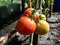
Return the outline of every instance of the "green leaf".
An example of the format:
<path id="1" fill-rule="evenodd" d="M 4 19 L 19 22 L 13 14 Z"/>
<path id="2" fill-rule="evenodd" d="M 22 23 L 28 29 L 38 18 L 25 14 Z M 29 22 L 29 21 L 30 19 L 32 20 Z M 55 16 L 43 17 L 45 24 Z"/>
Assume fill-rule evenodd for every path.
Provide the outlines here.
<path id="1" fill-rule="evenodd" d="M 45 0 L 42 0 L 42 4 L 45 5 Z"/>
<path id="2" fill-rule="evenodd" d="M 60 43 L 60 40 L 57 40 L 57 43 Z"/>
<path id="3" fill-rule="evenodd" d="M 34 9 L 37 5 L 37 1 L 35 0 L 31 0 L 33 8 L 34 6 Z"/>

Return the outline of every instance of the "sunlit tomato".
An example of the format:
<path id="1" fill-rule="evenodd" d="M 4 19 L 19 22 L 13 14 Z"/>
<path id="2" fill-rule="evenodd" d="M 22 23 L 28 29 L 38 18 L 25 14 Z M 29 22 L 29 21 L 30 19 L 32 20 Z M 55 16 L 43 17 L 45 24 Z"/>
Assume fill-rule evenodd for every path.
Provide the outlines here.
<path id="1" fill-rule="evenodd" d="M 50 29 L 49 24 L 45 21 L 44 20 L 40 20 L 37 24 L 35 33 L 38 34 L 43 35 L 48 33 Z"/>
<path id="2" fill-rule="evenodd" d="M 26 16 L 22 16 L 18 21 L 16 27 L 16 28 L 20 34 L 27 35 L 31 34 L 32 33 L 36 30 L 36 22 L 35 24 L 34 20 L 31 19 Z"/>
<path id="3" fill-rule="evenodd" d="M 36 9 L 33 8 L 28 8 L 24 11 L 24 15 L 28 16 L 28 17 L 32 15 L 32 11 Z"/>

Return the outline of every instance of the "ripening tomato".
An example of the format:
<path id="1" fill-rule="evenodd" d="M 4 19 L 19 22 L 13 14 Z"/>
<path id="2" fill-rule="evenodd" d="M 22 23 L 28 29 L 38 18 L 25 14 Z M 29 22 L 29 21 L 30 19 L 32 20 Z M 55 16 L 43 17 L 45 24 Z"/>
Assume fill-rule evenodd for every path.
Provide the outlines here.
<path id="1" fill-rule="evenodd" d="M 32 8 L 27 8 L 24 12 L 24 14 L 22 14 L 27 16 L 28 16 L 28 17 L 32 15 L 32 12 L 36 9 Z"/>
<path id="2" fill-rule="evenodd" d="M 35 21 L 38 21 L 39 20 L 39 16 L 37 15 L 35 15 L 34 18 Z"/>
<path id="3" fill-rule="evenodd" d="M 45 21 L 43 20 L 39 20 L 39 21 L 36 26 L 36 30 L 35 33 L 38 34 L 43 35 L 48 33 L 50 29 L 50 28 L 49 24 Z"/>
<path id="4" fill-rule="evenodd" d="M 40 15 L 38 11 L 37 10 L 34 14 L 33 20 L 34 19 L 36 21 L 40 20 L 39 19 L 39 15 Z"/>
<path id="5" fill-rule="evenodd" d="M 45 20 L 46 22 L 46 16 L 43 14 L 42 14 L 38 17 L 40 17 L 40 20 Z"/>
<path id="6" fill-rule="evenodd" d="M 36 22 L 35 24 L 34 20 L 31 19 L 26 16 L 22 16 L 18 21 L 16 27 L 16 28 L 20 34 L 27 35 L 32 34 L 36 29 Z"/>

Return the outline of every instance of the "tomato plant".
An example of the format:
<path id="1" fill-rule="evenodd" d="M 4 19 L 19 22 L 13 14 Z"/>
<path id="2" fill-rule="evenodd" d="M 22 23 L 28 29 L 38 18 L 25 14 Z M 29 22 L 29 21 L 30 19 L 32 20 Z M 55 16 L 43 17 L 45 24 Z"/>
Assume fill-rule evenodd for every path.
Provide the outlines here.
<path id="1" fill-rule="evenodd" d="M 27 35 L 28 35 L 34 32 L 36 28 L 36 24 L 33 19 L 29 18 L 26 16 L 22 16 L 18 21 L 16 27 L 16 28 L 20 34 Z"/>

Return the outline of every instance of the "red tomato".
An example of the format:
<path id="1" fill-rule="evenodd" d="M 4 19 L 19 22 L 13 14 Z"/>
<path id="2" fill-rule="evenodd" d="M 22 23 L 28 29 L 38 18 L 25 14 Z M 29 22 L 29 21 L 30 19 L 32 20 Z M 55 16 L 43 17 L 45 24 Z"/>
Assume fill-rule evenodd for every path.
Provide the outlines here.
<path id="1" fill-rule="evenodd" d="M 39 16 L 37 15 L 35 15 L 34 18 L 35 21 L 38 21 L 39 20 Z"/>
<path id="2" fill-rule="evenodd" d="M 32 15 L 32 11 L 35 9 L 32 8 L 28 8 L 24 11 L 24 15 L 28 16 L 28 17 Z"/>
<path id="3" fill-rule="evenodd" d="M 39 14 L 40 16 L 39 11 L 37 11 L 34 13 L 34 17 L 33 17 L 35 21 L 38 21 L 39 19 Z"/>
<path id="4" fill-rule="evenodd" d="M 31 19 L 26 16 L 22 16 L 18 21 L 16 27 L 16 28 L 20 34 L 27 35 L 28 35 L 34 32 L 36 28 L 36 22 L 35 24 L 34 20 Z"/>

